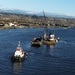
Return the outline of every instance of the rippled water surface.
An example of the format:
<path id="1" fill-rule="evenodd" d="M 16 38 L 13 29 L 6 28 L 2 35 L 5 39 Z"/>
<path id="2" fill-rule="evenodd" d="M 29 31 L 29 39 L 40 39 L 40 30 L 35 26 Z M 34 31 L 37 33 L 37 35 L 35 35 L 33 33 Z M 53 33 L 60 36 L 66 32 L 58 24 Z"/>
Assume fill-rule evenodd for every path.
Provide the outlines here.
<path id="1" fill-rule="evenodd" d="M 47 35 L 49 35 L 50 32 L 53 33 L 55 32 L 56 37 L 60 37 L 62 39 L 54 46 L 49 46 L 43 45 L 40 47 L 39 48 L 35 47 L 31 47 L 31 41 L 34 37 L 38 37 L 43 36 L 44 30 L 43 28 L 23 28 L 19 29 L 12 29 L 0 30 L 0 75 L 75 75 L 75 30 L 73 28 L 67 29 L 58 28 L 54 29 L 55 28 L 48 29 L 48 31 Z M 17 46 L 19 40 L 20 42 L 21 40 L 21 45 L 24 50 L 24 51 L 28 52 L 28 56 L 24 61 L 19 63 L 15 62 L 13 64 L 10 59 Z"/>

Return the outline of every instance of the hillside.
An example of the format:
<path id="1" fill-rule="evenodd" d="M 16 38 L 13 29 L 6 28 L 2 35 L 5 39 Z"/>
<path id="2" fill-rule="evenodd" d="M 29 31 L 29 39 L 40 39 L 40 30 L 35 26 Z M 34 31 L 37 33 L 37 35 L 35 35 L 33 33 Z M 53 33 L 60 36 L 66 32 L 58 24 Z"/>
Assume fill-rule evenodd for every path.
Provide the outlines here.
<path id="1" fill-rule="evenodd" d="M 75 26 L 75 18 L 70 17 L 72 18 L 58 17 L 54 16 L 56 17 L 49 16 L 47 15 L 44 19 L 43 15 L 41 16 L 42 15 L 32 14 L 28 14 L 30 13 L 26 14 L 28 13 L 23 14 L 19 12 L 17 14 L 17 11 L 15 12 L 10 13 L 12 12 L 5 12 L 7 11 L 4 12 L 0 10 L 0 25 L 1 23 L 4 24 L 8 24 L 10 22 L 14 23 L 14 21 L 17 25 L 21 25 L 31 27 L 55 27 L 53 26 L 60 27 L 67 26 L 67 27 L 71 26 Z"/>

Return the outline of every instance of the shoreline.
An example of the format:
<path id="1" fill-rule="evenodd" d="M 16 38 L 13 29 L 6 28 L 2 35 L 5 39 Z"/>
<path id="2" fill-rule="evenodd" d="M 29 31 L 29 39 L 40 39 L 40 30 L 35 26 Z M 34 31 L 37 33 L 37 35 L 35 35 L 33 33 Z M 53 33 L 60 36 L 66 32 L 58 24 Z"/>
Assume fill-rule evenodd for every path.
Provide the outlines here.
<path id="1" fill-rule="evenodd" d="M 57 26 L 53 26 L 45 27 L 38 26 L 40 27 L 33 27 L 35 26 L 31 27 L 19 26 L 14 27 L 16 26 L 2 26 L 1 28 L 0 26 L 0 30 L 6 29 L 10 29 L 23 28 L 62 28 L 67 29 L 71 27 L 72 26 L 66 27 L 64 27 L 60 26 L 61 27 Z M 73 27 L 74 27 L 74 26 L 73 25 Z"/>

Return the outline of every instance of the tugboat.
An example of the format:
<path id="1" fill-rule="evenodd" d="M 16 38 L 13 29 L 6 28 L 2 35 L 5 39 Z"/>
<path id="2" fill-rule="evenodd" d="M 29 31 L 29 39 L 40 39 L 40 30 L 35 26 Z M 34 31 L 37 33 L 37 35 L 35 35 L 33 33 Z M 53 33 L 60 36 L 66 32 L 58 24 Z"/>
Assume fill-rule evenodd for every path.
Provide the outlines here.
<path id="1" fill-rule="evenodd" d="M 43 44 L 48 45 L 56 45 L 56 44 L 60 39 L 59 37 L 58 40 L 55 36 L 55 31 L 54 29 L 54 34 L 50 33 L 48 37 L 46 34 L 48 32 L 48 28 L 46 27 L 44 27 L 44 33 L 43 40 Z M 46 20 L 45 14 L 43 10 L 44 18 Z M 54 26 L 56 25 L 54 24 L 53 24 Z"/>
<path id="2" fill-rule="evenodd" d="M 20 40 L 18 46 L 19 47 L 17 47 L 15 52 L 11 58 L 12 61 L 15 62 L 13 61 L 19 62 L 23 61 L 27 56 L 27 53 L 23 51 L 21 47 L 20 46 Z"/>
<path id="3" fill-rule="evenodd" d="M 61 39 L 59 38 L 57 39 L 56 40 L 55 35 L 50 33 L 49 37 L 48 35 L 47 37 L 45 32 L 44 37 L 43 44 L 48 45 L 54 45 Z"/>
<path id="4" fill-rule="evenodd" d="M 50 37 L 46 37 L 43 42 L 43 44 L 50 45 L 55 45 L 58 40 L 55 38 L 54 34 L 51 34 Z"/>

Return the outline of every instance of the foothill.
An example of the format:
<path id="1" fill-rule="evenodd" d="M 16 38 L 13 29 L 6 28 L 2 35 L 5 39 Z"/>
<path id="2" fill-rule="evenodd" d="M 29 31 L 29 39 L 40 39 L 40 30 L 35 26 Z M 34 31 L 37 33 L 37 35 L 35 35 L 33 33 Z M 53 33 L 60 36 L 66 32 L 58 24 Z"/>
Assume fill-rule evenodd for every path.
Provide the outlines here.
<path id="1" fill-rule="evenodd" d="M 23 27 L 26 28 L 41 28 L 45 27 L 49 28 L 54 27 L 67 27 L 67 28 L 71 26 L 75 26 L 75 18 L 69 18 L 55 17 L 49 17 L 51 16 L 47 17 L 44 18 L 44 16 L 30 15 L 17 14 L 13 13 L 0 13 L 0 29 L 13 28 L 20 28 L 18 27 L 23 28 Z"/>

